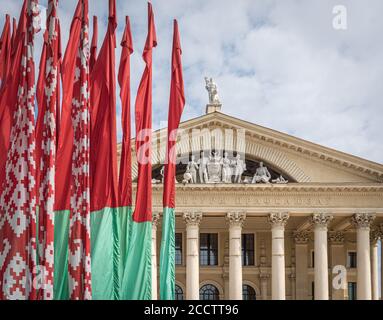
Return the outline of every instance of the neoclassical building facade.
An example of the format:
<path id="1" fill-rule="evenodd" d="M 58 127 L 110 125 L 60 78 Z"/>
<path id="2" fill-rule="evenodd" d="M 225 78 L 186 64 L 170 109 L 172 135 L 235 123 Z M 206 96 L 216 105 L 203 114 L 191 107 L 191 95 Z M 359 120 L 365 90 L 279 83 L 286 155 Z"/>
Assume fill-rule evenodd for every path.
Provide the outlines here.
<path id="1" fill-rule="evenodd" d="M 383 165 L 334 150 L 226 115 L 220 111 L 220 106 L 207 106 L 205 115 L 181 123 L 177 144 L 176 224 L 176 299 L 183 299 L 341 299 L 381 299 L 379 242 L 383 233 Z M 158 269 L 161 235 L 162 194 L 161 169 L 165 159 L 167 132 L 166 128 L 153 132 L 153 151 L 153 300 L 158 297 Z M 133 177 L 136 178 L 137 167 L 133 165 Z"/>

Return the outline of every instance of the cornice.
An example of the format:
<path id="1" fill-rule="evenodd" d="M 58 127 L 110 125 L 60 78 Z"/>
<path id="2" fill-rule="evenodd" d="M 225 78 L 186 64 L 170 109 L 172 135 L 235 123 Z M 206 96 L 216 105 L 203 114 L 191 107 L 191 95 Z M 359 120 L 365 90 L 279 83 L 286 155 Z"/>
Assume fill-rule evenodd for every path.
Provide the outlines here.
<path id="1" fill-rule="evenodd" d="M 292 183 L 281 185 L 273 184 L 189 184 L 185 185 L 181 184 L 176 184 L 176 190 L 183 191 L 241 191 L 246 193 L 250 191 L 258 192 L 265 192 L 269 194 L 279 194 L 297 192 L 311 193 L 314 192 L 322 192 L 324 193 L 329 192 L 333 194 L 351 192 L 364 193 L 362 192 L 368 193 L 375 192 L 383 194 L 383 184 L 378 183 L 364 184 L 325 184 L 303 183 Z M 153 191 L 163 191 L 163 184 L 153 184 L 152 187 Z M 133 185 L 133 189 L 137 188 L 135 182 Z"/>

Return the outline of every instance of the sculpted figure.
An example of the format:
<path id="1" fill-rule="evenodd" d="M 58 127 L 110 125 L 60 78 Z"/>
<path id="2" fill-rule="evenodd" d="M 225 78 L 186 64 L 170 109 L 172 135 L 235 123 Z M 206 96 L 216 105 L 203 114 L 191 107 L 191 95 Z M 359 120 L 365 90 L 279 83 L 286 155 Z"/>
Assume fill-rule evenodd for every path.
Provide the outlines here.
<path id="1" fill-rule="evenodd" d="M 235 159 L 236 160 L 233 160 L 232 164 L 234 168 L 234 183 L 241 183 L 242 175 L 245 170 L 246 170 L 246 166 L 245 161 L 242 160 L 239 153 L 238 153 Z"/>
<path id="2" fill-rule="evenodd" d="M 271 180 L 271 175 L 268 170 L 263 164 L 263 162 L 260 162 L 260 166 L 257 168 L 255 173 L 253 177 L 252 183 L 257 183 L 261 182 L 265 183 L 269 183 L 270 178 Z"/>
<path id="3" fill-rule="evenodd" d="M 191 179 L 192 181 L 192 176 L 189 169 L 187 168 L 186 172 L 184 173 L 183 178 L 184 178 L 182 182 L 183 184 L 187 184 L 190 183 Z"/>
<path id="4" fill-rule="evenodd" d="M 272 182 L 272 183 L 281 184 L 287 184 L 288 182 L 287 178 L 286 180 L 281 174 L 277 179 L 273 179 Z"/>
<path id="5" fill-rule="evenodd" d="M 220 101 L 218 95 L 218 91 L 217 86 L 213 80 L 212 78 L 205 77 L 206 89 L 208 91 L 209 97 L 209 104 L 220 104 Z"/>
<path id="6" fill-rule="evenodd" d="M 232 164 L 230 159 L 228 157 L 228 152 L 224 152 L 224 155 L 221 161 L 222 169 L 222 182 L 227 183 L 231 183 L 232 172 L 231 167 Z"/>
<path id="7" fill-rule="evenodd" d="M 209 161 L 210 160 L 206 157 L 205 156 L 204 151 L 201 151 L 200 156 L 201 154 L 200 158 L 197 162 L 197 163 L 199 167 L 198 171 L 199 175 L 199 179 L 200 183 L 206 183 L 208 182 L 208 178 L 207 165 Z"/>
<path id="8" fill-rule="evenodd" d="M 187 167 L 187 171 L 190 173 L 191 177 L 192 177 L 190 182 L 193 183 L 197 183 L 197 171 L 199 166 L 195 160 L 195 156 L 193 155 L 192 154 L 191 159 L 188 163 Z"/>

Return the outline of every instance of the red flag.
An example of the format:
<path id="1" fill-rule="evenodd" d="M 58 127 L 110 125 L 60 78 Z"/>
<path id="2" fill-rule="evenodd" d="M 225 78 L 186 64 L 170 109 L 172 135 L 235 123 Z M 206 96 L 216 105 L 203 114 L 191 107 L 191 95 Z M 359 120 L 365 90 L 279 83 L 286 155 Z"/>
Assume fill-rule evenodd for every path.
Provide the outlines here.
<path id="1" fill-rule="evenodd" d="M 7 13 L 5 23 L 3 31 L 1 35 L 0 42 L 0 78 L 1 84 L 0 88 L 2 88 L 6 82 L 7 80 L 10 68 L 11 46 L 11 42 L 10 21 L 10 17 Z"/>
<path id="2" fill-rule="evenodd" d="M 137 93 L 135 107 L 136 135 L 136 149 L 138 164 L 138 178 L 135 210 L 133 216 L 133 220 L 137 222 L 152 221 L 152 193 L 151 184 L 152 176 L 151 153 L 151 143 L 152 137 L 151 133 L 152 125 L 152 50 L 157 44 L 152 5 L 148 2 L 148 33 L 144 50 L 142 55 L 146 65 Z"/>
<path id="3" fill-rule="evenodd" d="M 75 60 L 75 69 L 74 78 L 72 78 L 72 100 L 71 117 L 73 129 L 73 148 L 71 172 L 72 172 L 72 181 L 70 205 L 69 244 L 69 257 L 68 261 L 69 281 L 69 295 L 71 299 L 92 299 L 91 278 L 90 226 L 90 195 L 89 164 L 90 148 L 89 150 L 90 124 L 89 74 L 89 39 L 88 32 L 89 28 L 88 11 L 88 0 L 81 0 L 81 28 L 77 52 Z"/>
<path id="4" fill-rule="evenodd" d="M 181 58 L 182 52 L 180 42 L 178 24 L 176 20 L 174 20 L 174 33 L 173 40 L 172 63 L 172 69 L 171 82 L 170 97 L 168 117 L 168 140 L 166 157 L 164 175 L 164 182 L 163 205 L 164 207 L 175 208 L 175 186 L 176 154 L 176 143 L 177 131 L 185 103 L 185 99 Z"/>
<path id="5" fill-rule="evenodd" d="M 117 26 L 116 21 L 116 17 L 115 0 L 109 0 L 109 20 L 107 32 L 100 50 L 99 55 L 91 75 L 91 103 L 92 107 L 91 120 L 91 145 L 92 151 L 90 160 L 91 174 L 91 211 L 97 211 L 107 207 L 114 208 L 118 207 L 117 156 L 116 117 L 116 90 L 115 67 L 115 49 L 116 45 L 115 30 Z"/>
<path id="6" fill-rule="evenodd" d="M 37 122 L 37 128 L 36 133 L 38 173 L 37 183 L 39 194 L 39 248 L 40 264 L 43 268 L 44 284 L 42 288 L 39 292 L 40 298 L 46 300 L 53 300 L 54 258 L 54 216 L 55 182 L 56 144 L 56 115 L 58 100 L 59 74 L 60 54 L 59 21 L 57 13 L 58 0 L 48 0 L 47 31 L 44 36 L 45 40 L 43 49 L 42 58 L 40 62 L 40 74 L 37 88 L 39 112 Z"/>
<path id="7" fill-rule="evenodd" d="M 13 26 L 12 30 L 11 45 L 12 51 L 15 45 L 15 41 L 17 29 L 17 23 L 16 18 L 13 18 Z"/>
<path id="8" fill-rule="evenodd" d="M 130 120 L 131 122 L 130 113 L 131 113 L 130 102 L 131 95 L 130 90 L 130 56 L 133 52 L 133 45 L 130 24 L 128 15 L 126 18 L 126 25 L 121 43 L 122 49 L 118 77 L 119 84 L 121 89 L 120 94 L 122 106 L 122 128 L 123 132 L 122 147 L 120 162 L 119 184 L 120 200 L 120 206 L 132 206 L 132 186 L 131 163 L 131 135 Z"/>
<path id="9" fill-rule="evenodd" d="M 73 131 L 71 119 L 71 115 L 73 92 L 73 80 L 75 77 L 76 59 L 78 52 L 79 43 L 82 21 L 82 0 L 79 0 L 71 24 L 69 35 L 69 39 L 61 67 L 63 99 L 62 104 L 61 124 L 58 139 L 56 170 L 56 176 L 55 180 L 56 184 L 56 188 L 55 211 L 62 211 L 70 209 L 70 194 L 71 176 L 72 155 L 73 141 Z"/>
<path id="10" fill-rule="evenodd" d="M 93 33 L 91 46 L 90 53 L 90 72 L 92 72 L 97 58 L 97 45 L 98 33 L 98 29 L 97 16 L 93 16 Z"/>
<path id="11" fill-rule="evenodd" d="M 21 72 L 14 72 L 9 74 L 9 76 L 0 93 L 0 124 L 1 122 L 0 131 L 0 194 L 2 193 L 3 187 L 3 182 L 5 178 L 5 167 L 8 149 L 9 149 L 11 128 L 12 124 L 13 114 L 17 101 L 17 94 L 21 78 Z M 14 47 L 12 48 L 10 65 L 10 70 L 18 70 L 21 64 L 25 41 L 27 17 L 26 11 L 27 7 L 27 0 L 24 1 L 19 20 L 18 30 L 16 34 Z"/>
<path id="12" fill-rule="evenodd" d="M 37 201 L 35 180 L 36 176 L 35 139 L 34 116 L 35 92 L 35 74 L 33 56 L 34 34 L 38 31 L 36 21 L 39 13 L 37 1 L 28 0 L 24 2 L 20 21 L 22 23 L 18 34 L 21 46 L 22 57 L 16 73 L 20 73 L 20 82 L 17 90 L 9 93 L 17 96 L 14 108 L 10 139 L 12 143 L 8 151 L 6 165 L 6 178 L 0 200 L 0 250 L 1 254 L 0 275 L 0 299 L 35 299 L 37 286 L 35 282 L 36 268 L 36 207 Z"/>

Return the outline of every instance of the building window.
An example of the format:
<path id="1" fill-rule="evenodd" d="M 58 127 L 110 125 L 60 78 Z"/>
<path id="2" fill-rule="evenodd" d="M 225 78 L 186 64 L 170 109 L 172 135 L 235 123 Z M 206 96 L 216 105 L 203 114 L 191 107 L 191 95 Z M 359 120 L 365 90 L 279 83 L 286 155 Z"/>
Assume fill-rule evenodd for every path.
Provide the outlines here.
<path id="1" fill-rule="evenodd" d="M 353 251 L 349 251 L 351 252 L 348 252 L 347 260 L 347 264 L 348 268 L 356 268 L 357 266 L 357 253 Z"/>
<path id="2" fill-rule="evenodd" d="M 201 233 L 200 236 L 200 265 L 205 266 L 213 266 L 218 265 L 218 234 L 214 233 Z"/>
<path id="3" fill-rule="evenodd" d="M 243 285 L 243 300 L 256 300 L 256 295 L 255 291 L 251 286 L 247 285 Z"/>
<path id="4" fill-rule="evenodd" d="M 253 266 L 254 264 L 254 234 L 242 234 L 242 265 L 245 266 Z"/>
<path id="5" fill-rule="evenodd" d="M 315 266 L 315 253 L 313 249 L 311 252 L 311 267 L 314 268 Z"/>
<path id="6" fill-rule="evenodd" d="M 208 284 L 203 286 L 200 289 L 200 300 L 219 300 L 219 292 L 217 288 L 214 285 Z"/>
<path id="7" fill-rule="evenodd" d="M 348 285 L 348 300 L 356 300 L 357 298 L 357 284 L 354 282 L 349 282 Z"/>
<path id="8" fill-rule="evenodd" d="M 175 285 L 175 300 L 183 300 L 183 291 L 181 287 L 177 285 Z"/>
<path id="9" fill-rule="evenodd" d="M 182 265 L 182 233 L 176 233 L 175 236 L 175 265 Z"/>
<path id="10" fill-rule="evenodd" d="M 316 299 L 315 298 L 315 283 L 314 280 L 311 284 L 311 290 L 312 300 Z"/>

